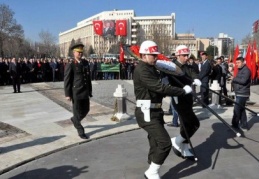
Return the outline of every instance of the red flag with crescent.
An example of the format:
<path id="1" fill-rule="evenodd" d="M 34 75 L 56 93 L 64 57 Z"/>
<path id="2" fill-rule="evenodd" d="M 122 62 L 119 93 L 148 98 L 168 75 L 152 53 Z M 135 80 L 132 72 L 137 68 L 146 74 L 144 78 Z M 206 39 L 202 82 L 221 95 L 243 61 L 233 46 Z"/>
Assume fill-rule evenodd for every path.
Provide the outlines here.
<path id="1" fill-rule="evenodd" d="M 95 20 L 97 21 L 93 21 L 93 25 L 94 31 L 97 35 L 102 35 L 103 33 L 103 22 L 100 20 Z"/>
<path id="2" fill-rule="evenodd" d="M 119 60 L 121 63 L 125 63 L 124 54 L 124 50 L 122 46 L 122 44 L 120 44 L 120 56 Z"/>
<path id="3" fill-rule="evenodd" d="M 125 36 L 127 36 L 127 20 L 116 20 L 116 35 Z"/>

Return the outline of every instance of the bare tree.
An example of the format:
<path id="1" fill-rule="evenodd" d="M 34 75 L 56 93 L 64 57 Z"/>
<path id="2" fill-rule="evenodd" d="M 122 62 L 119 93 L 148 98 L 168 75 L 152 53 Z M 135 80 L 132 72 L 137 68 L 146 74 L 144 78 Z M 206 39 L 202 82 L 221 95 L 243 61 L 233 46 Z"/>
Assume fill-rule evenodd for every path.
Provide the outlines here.
<path id="1" fill-rule="evenodd" d="M 160 51 L 165 54 L 170 54 L 170 48 L 169 50 L 170 44 L 171 36 L 168 35 L 168 33 L 167 24 L 158 23 L 155 21 L 150 27 L 148 35 L 149 36 L 156 42 L 158 46 Z"/>
<path id="2" fill-rule="evenodd" d="M 58 49 L 58 45 L 57 47 L 56 42 L 57 41 L 56 37 L 51 34 L 51 33 L 47 31 L 43 31 L 43 30 L 39 33 L 40 41 L 40 53 L 44 54 L 45 57 L 51 57 L 55 56 Z"/>
<path id="3" fill-rule="evenodd" d="M 246 35 L 242 40 L 242 44 L 248 44 L 252 41 L 252 37 L 250 33 Z"/>
<path id="4" fill-rule="evenodd" d="M 257 48 L 256 46 L 258 52 L 258 47 L 259 43 L 258 45 L 259 41 L 259 31 L 258 31 L 253 34 L 253 38 L 256 42 Z"/>
<path id="5" fill-rule="evenodd" d="M 6 51 L 9 49 L 5 49 L 3 44 L 9 43 L 13 42 L 18 39 L 19 40 L 23 39 L 24 33 L 23 29 L 21 25 L 17 23 L 13 16 L 14 16 L 14 12 L 8 6 L 4 4 L 0 4 L 0 55 L 3 56 L 4 56 L 4 51 Z M 13 49 L 11 50 L 15 53 L 13 50 Z M 8 48 L 7 46 L 6 48 Z"/>

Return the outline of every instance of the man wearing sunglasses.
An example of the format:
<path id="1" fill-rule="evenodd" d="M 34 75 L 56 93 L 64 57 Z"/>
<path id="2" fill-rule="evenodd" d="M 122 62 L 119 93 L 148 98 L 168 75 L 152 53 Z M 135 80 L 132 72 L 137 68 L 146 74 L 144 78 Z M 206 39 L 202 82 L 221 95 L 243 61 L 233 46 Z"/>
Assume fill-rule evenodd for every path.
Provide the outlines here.
<path id="1" fill-rule="evenodd" d="M 183 96 L 173 97 L 173 105 L 178 113 L 180 121 L 180 135 L 171 139 L 172 140 L 173 150 L 175 154 L 179 156 L 188 159 L 193 160 L 195 159 L 194 155 L 190 152 L 189 147 L 188 140 L 187 142 L 188 137 L 191 138 L 198 129 L 200 124 L 198 119 L 193 111 L 193 96 L 191 93 Z M 180 76 L 168 76 L 170 84 L 180 87 L 183 85 L 195 85 L 200 86 L 201 84 L 200 80 L 198 79 L 198 75 L 191 66 L 187 64 L 188 59 L 190 54 L 190 50 L 184 45 L 179 45 L 176 49 L 176 53 L 177 59 L 174 63 L 183 71 L 184 75 Z M 185 134 L 184 126 L 186 130 Z"/>
<path id="2" fill-rule="evenodd" d="M 134 90 L 136 98 L 136 105 L 135 114 L 138 125 L 145 130 L 148 134 L 148 138 L 150 147 L 148 157 L 149 168 L 145 172 L 144 176 L 149 179 L 161 179 L 158 173 L 161 166 L 169 154 L 172 146 L 170 137 L 164 126 L 165 123 L 163 118 L 164 114 L 162 107 L 161 109 L 163 97 L 168 96 L 184 96 L 192 92 L 192 88 L 188 85 L 183 88 L 181 87 L 174 87 L 170 85 L 166 85 L 161 82 L 160 76 L 155 66 L 157 59 L 157 55 L 160 54 L 156 43 L 152 41 L 147 40 L 142 43 L 139 50 L 140 55 L 141 59 L 135 69 L 133 78 L 134 86 Z"/>

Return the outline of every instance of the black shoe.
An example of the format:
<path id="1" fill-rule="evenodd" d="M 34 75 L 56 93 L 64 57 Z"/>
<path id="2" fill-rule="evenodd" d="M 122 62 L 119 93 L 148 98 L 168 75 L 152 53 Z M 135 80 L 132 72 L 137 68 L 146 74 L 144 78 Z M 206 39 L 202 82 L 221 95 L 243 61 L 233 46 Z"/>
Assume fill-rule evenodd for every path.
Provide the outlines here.
<path id="1" fill-rule="evenodd" d="M 17 93 L 15 90 L 13 93 Z"/>
<path id="2" fill-rule="evenodd" d="M 90 137 L 85 134 L 81 134 L 78 136 L 82 139 L 90 139 L 88 138 Z"/>
<path id="3" fill-rule="evenodd" d="M 18 91 L 18 93 L 23 93 L 20 91 Z"/>
<path id="4" fill-rule="evenodd" d="M 179 127 L 179 125 L 178 124 L 174 124 L 171 123 L 167 124 L 167 126 L 172 127 Z"/>
<path id="5" fill-rule="evenodd" d="M 232 123 L 231 127 L 235 129 L 239 129 L 238 125 L 233 125 Z"/>

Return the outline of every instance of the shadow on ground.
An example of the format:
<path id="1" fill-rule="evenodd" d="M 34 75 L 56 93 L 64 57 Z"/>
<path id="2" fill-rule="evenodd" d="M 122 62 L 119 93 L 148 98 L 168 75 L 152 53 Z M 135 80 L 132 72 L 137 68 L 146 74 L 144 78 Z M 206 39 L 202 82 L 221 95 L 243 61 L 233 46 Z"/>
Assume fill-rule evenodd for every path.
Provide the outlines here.
<path id="1" fill-rule="evenodd" d="M 168 172 L 164 174 L 162 178 L 165 179 L 171 179 L 173 175 L 174 179 L 182 178 L 193 175 L 193 174 L 198 173 L 211 167 L 213 171 L 214 167 L 215 168 L 217 161 L 218 156 L 220 149 L 235 149 L 243 147 L 243 145 L 239 143 L 234 138 L 236 135 L 232 131 L 228 130 L 224 130 L 225 126 L 221 123 L 214 123 L 212 126 L 213 132 L 205 141 L 196 147 L 194 149 L 198 157 L 198 161 L 194 162 L 189 160 L 185 160 L 182 162 L 171 168 Z M 235 140 L 236 144 L 232 146 L 228 144 L 227 139 L 231 139 Z M 217 153 L 216 154 L 215 158 L 212 158 L 215 153 Z"/>
<path id="2" fill-rule="evenodd" d="M 32 141 L 27 142 L 13 145 L 11 146 L 2 147 L 1 150 L 2 155 L 3 153 L 7 153 L 12 151 L 22 149 L 33 146 L 41 145 L 50 143 L 60 139 L 64 137 L 65 137 L 65 135 L 61 135 L 59 136 L 45 137 L 37 139 L 36 139 Z"/>
<path id="3" fill-rule="evenodd" d="M 22 173 L 12 177 L 9 179 L 20 179 L 24 178 L 29 179 L 44 179 L 48 178 L 63 179 L 71 179 L 75 177 L 80 176 L 80 174 L 88 172 L 87 170 L 88 166 L 87 166 L 80 168 L 75 167 L 73 166 L 66 165 L 58 167 L 57 167 L 50 169 L 42 168 L 29 171 L 26 171 Z"/>

